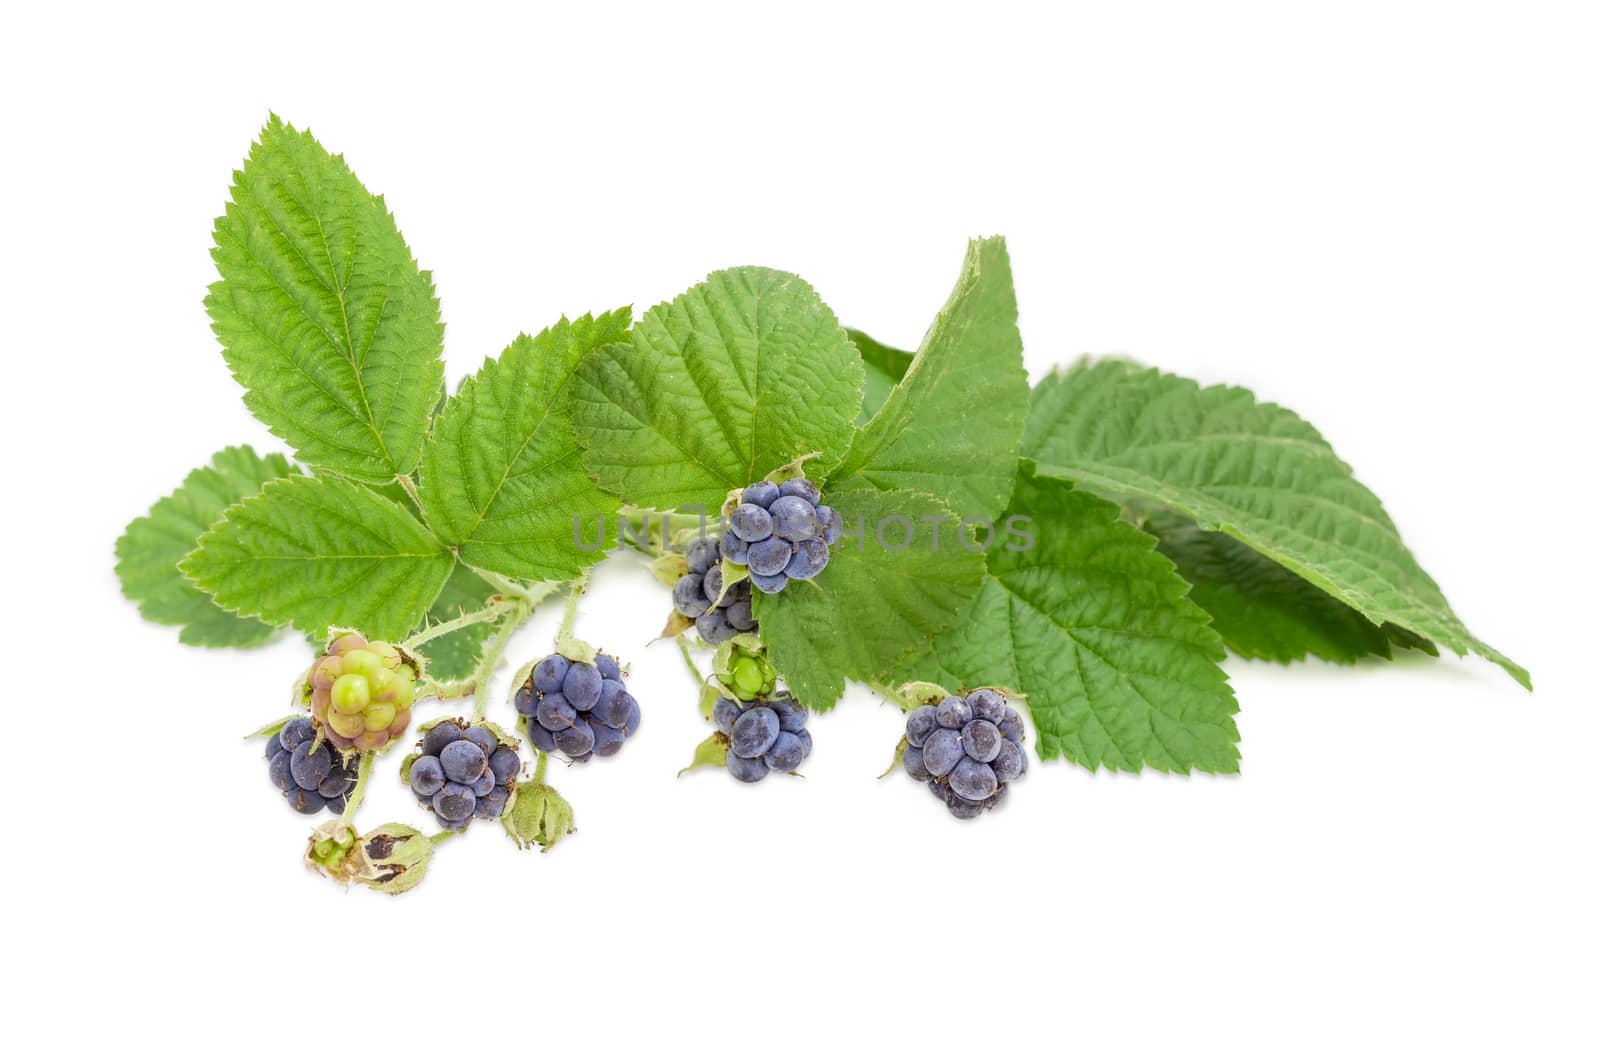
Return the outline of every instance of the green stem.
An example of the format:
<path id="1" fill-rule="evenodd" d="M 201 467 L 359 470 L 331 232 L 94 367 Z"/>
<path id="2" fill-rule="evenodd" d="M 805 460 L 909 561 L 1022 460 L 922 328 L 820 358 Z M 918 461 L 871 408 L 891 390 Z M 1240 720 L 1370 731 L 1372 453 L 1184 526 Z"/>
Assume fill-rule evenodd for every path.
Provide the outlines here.
<path id="1" fill-rule="evenodd" d="M 655 557 L 665 552 L 672 535 L 686 528 L 702 529 L 713 532 L 720 516 L 720 511 L 708 510 L 704 515 L 671 511 L 664 512 L 640 507 L 624 506 L 618 515 L 621 519 L 634 524 L 644 523 L 652 527 L 646 538 L 648 545 L 641 545 L 634 536 L 639 533 L 619 531 L 620 540 L 633 549 L 648 556 Z"/>
<path id="2" fill-rule="evenodd" d="M 369 780 L 374 768 L 376 753 L 375 749 L 361 753 L 356 784 L 349 794 L 341 819 L 347 822 L 353 818 L 364 797 Z"/>
<path id="3" fill-rule="evenodd" d="M 411 503 L 418 509 L 422 509 L 422 500 L 416 493 L 416 482 L 404 474 L 395 474 L 395 481 L 402 491 L 411 496 Z"/>
<path id="4" fill-rule="evenodd" d="M 537 760 L 532 780 L 534 784 L 543 784 L 548 764 L 548 754 L 539 750 Z"/>
<path id="5" fill-rule="evenodd" d="M 435 846 L 457 835 L 466 830 L 442 830 L 429 837 L 430 843 Z"/>
<path id="6" fill-rule="evenodd" d="M 404 490 L 418 509 L 420 510 L 421 505 L 419 496 L 415 482 L 408 475 L 400 474 L 395 477 L 396 483 Z"/>
<path id="7" fill-rule="evenodd" d="M 694 661 L 691 650 L 684 636 L 679 634 L 675 639 L 681 656 L 692 675 L 697 685 L 703 685 L 705 680 Z"/>
<path id="8" fill-rule="evenodd" d="M 557 638 L 558 642 L 572 639 L 578 614 L 578 600 L 585 591 L 587 580 L 587 574 L 574 581 L 567 598 L 563 620 L 558 631 Z"/>
<path id="9" fill-rule="evenodd" d="M 519 607 L 513 618 L 508 618 L 497 632 L 486 649 L 472 677 L 475 699 L 475 714 L 480 721 L 486 717 L 487 701 L 486 687 L 512 636 L 531 615 L 531 607 Z"/>
<path id="10" fill-rule="evenodd" d="M 900 708 L 904 712 L 912 711 L 912 705 L 901 693 L 881 683 L 869 681 L 865 684 L 875 692 Z"/>
<path id="11" fill-rule="evenodd" d="M 496 589 L 500 594 L 519 599 L 529 598 L 532 590 L 536 590 L 537 586 L 531 588 L 525 583 L 482 569 L 472 569 L 473 572 Z"/>
<path id="12" fill-rule="evenodd" d="M 423 629 L 401 643 L 401 648 L 409 652 L 415 652 L 422 644 L 466 627 L 496 619 L 508 610 L 516 607 L 523 602 L 507 598 L 491 600 L 483 609 L 463 614 L 454 619 L 442 622 Z"/>

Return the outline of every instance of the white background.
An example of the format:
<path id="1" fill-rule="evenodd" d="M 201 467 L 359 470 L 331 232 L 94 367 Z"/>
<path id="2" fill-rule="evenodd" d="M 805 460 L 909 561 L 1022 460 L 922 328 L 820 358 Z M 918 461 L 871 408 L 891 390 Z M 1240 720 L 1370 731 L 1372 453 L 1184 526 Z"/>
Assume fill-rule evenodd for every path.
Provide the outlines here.
<path id="1" fill-rule="evenodd" d="M 1596 940 L 1595 361 L 1600 348 L 1600 35 L 1586 5 L 1100 5 L 1011 14 L 991 3 L 873 12 L 865 5 L 569 7 L 562 15 L 461 14 L 456 6 L 14 7 L 0 26 L 8 464 L 6 657 L 11 674 L 5 934 L 9 1042 L 17 1052 L 148 1043 L 170 1051 L 291 1050 L 303 1036 L 345 1048 L 609 1051 L 630 1047 L 880 1051 L 1595 1051 Z M 443 298 L 451 383 L 513 337 L 568 313 L 665 300 L 716 267 L 758 262 L 803 273 L 849 324 L 913 345 L 953 283 L 968 235 L 1008 234 L 1032 375 L 1086 352 L 1120 352 L 1203 380 L 1241 383 L 1308 416 L 1380 496 L 1470 627 L 1533 670 L 1531 697 L 1481 660 L 1286 669 L 1234 661 L 1244 768 L 1238 779 L 1098 776 L 1062 765 L 1035 766 L 1001 813 L 958 826 L 907 778 L 875 781 L 897 739 L 897 715 L 858 690 L 816 728 L 808 779 L 743 788 L 717 772 L 674 777 L 703 733 L 689 679 L 668 647 L 644 648 L 666 614 L 667 595 L 621 560 L 602 575 L 579 630 L 630 657 L 646 723 L 620 758 L 557 777 L 582 831 L 550 855 L 521 854 L 488 825 L 442 847 L 425 885 L 400 900 L 334 889 L 298 863 L 306 823 L 274 796 L 249 729 L 277 715 L 304 652 L 292 639 L 248 654 L 189 650 L 118 597 L 110 546 L 124 524 L 225 443 L 281 448 L 244 410 L 201 310 L 211 228 L 235 167 L 270 110 L 311 129 L 389 203 Z M 387 761 L 363 815 L 421 823 Z M 519 662 L 548 647 L 553 610 L 515 642 Z"/>

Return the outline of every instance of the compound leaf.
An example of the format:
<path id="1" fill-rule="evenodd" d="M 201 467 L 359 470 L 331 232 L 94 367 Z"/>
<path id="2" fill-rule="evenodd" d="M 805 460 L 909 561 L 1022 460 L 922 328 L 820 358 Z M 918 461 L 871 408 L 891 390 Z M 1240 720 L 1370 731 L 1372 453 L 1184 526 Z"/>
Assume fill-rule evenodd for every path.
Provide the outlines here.
<path id="1" fill-rule="evenodd" d="M 215 224 L 213 256 L 221 278 L 211 286 L 205 303 L 231 372 L 245 388 L 245 405 L 307 463 L 374 484 L 411 472 L 420 455 L 428 417 L 442 390 L 442 325 L 430 275 L 419 270 L 383 201 L 363 187 L 339 155 L 329 155 L 313 137 L 272 116 L 234 179 L 230 201 Z"/>
<path id="2" fill-rule="evenodd" d="M 835 483 L 856 477 L 882 489 L 916 490 L 940 498 L 961 516 L 994 521 L 1004 509 L 1012 491 L 1023 427 L 1027 416 L 1028 390 L 1008 253 L 1002 237 L 971 241 L 958 283 L 935 320 L 906 372 L 864 428 L 832 478 Z"/>
<path id="3" fill-rule="evenodd" d="M 360 485 L 340 478 L 289 477 L 267 483 L 260 493 L 235 506 L 200 538 L 197 549 L 181 564 L 182 571 L 226 609 L 273 623 L 288 623 L 309 634 L 322 635 L 329 626 L 353 627 L 374 638 L 399 639 L 423 619 L 451 574 L 456 559 L 432 533 L 403 508 Z"/>
<path id="4" fill-rule="evenodd" d="M 808 284 L 792 274 L 749 266 L 716 273 L 671 302 L 649 310 L 634 327 L 628 340 L 598 351 L 578 368 L 573 419 L 586 450 L 585 463 L 603 487 L 632 504 L 662 508 L 689 506 L 719 507 L 729 490 L 743 487 L 801 456 L 818 453 L 806 468 L 820 480 L 850 446 L 864 376 L 860 358 L 833 314 Z"/>
<path id="5" fill-rule="evenodd" d="M 258 492 L 267 481 L 299 472 L 280 454 L 259 455 L 248 446 L 235 446 L 218 451 L 207 466 L 193 470 L 178 489 L 155 503 L 148 514 L 132 521 L 116 543 L 117 571 L 125 596 L 137 602 L 142 617 L 159 624 L 181 626 L 179 640 L 188 645 L 247 647 L 265 643 L 277 630 L 271 624 L 225 611 L 187 580 L 179 569 L 179 562 L 195 548 L 197 539 L 233 504 Z"/>
<path id="6" fill-rule="evenodd" d="M 769 596 L 756 592 L 756 615 L 773 663 L 797 697 L 809 708 L 827 710 L 843 694 L 845 679 L 872 680 L 880 677 L 912 651 L 952 623 L 978 590 L 984 575 L 983 555 L 971 533 L 961 533 L 950 509 L 930 496 L 900 491 L 880 491 L 860 483 L 830 492 L 827 500 L 842 516 L 845 534 L 834 548 L 828 566 L 812 581 L 791 581 L 782 593 Z"/>
<path id="7" fill-rule="evenodd" d="M 1453 612 L 1439 588 L 1415 560 L 1376 496 L 1359 482 L 1316 430 L 1288 409 L 1257 401 L 1248 390 L 1222 386 L 1202 388 L 1194 381 L 1116 360 L 1083 363 L 1045 378 L 1035 390 L 1023 451 L 1042 474 L 1078 482 L 1099 494 L 1150 500 L 1183 512 L 1205 530 L 1223 531 L 1347 604 L 1377 625 L 1389 623 L 1461 654 L 1474 651 L 1496 663 L 1526 688 L 1531 685 L 1527 671 L 1473 636 Z"/>
<path id="8" fill-rule="evenodd" d="M 575 521 L 585 524 L 618 512 L 617 500 L 597 487 L 582 464 L 582 451 L 571 423 L 572 376 L 579 363 L 594 349 L 625 339 L 632 313 L 627 309 L 561 322 L 533 337 L 522 335 L 463 384 L 437 417 L 423 454 L 419 495 L 428 524 L 468 565 L 531 581 L 572 579 L 605 555 L 598 548 L 587 553 L 576 546 Z"/>
<path id="9" fill-rule="evenodd" d="M 1188 586 L 1155 547 L 1155 539 L 1119 518 L 1118 507 L 1061 481 L 1020 478 L 1006 519 L 1025 518 L 1025 536 L 988 550 L 988 576 L 968 610 L 921 654 L 899 667 L 897 681 L 926 680 L 951 687 L 1004 686 L 1024 693 L 1038 733 L 1040 758 L 1062 756 L 1091 769 L 1232 772 L 1238 769 L 1236 702 L 1220 665 L 1225 651 L 1205 612 L 1186 598 Z"/>

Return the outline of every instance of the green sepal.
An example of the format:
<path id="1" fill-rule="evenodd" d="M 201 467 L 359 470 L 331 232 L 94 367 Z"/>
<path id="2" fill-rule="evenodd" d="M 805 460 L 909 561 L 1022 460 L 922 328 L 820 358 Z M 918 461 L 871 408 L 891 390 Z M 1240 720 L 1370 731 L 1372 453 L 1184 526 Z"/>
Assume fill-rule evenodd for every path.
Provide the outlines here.
<path id="1" fill-rule="evenodd" d="M 503 829 L 521 850 L 537 846 L 546 853 L 564 838 L 576 831 L 573 811 L 569 803 L 549 785 L 541 781 L 531 781 L 518 783 L 513 801 L 509 803 L 501 818 Z"/>
<path id="2" fill-rule="evenodd" d="M 688 564 L 683 554 L 669 550 L 648 562 L 647 566 L 652 576 L 660 583 L 669 588 L 675 586 L 678 580 L 688 573 Z"/>
<path id="3" fill-rule="evenodd" d="M 304 714 L 304 712 L 297 712 L 273 721 L 245 735 L 245 740 L 275 736 L 290 722 Z"/>
<path id="4" fill-rule="evenodd" d="M 730 744 L 728 738 L 719 731 L 713 733 L 696 747 L 691 763 L 679 771 L 678 776 L 682 776 L 690 771 L 710 767 L 725 767 Z"/>
<path id="5" fill-rule="evenodd" d="M 305 857 L 308 867 L 342 884 L 358 883 L 386 894 L 398 895 L 416 886 L 424 878 L 434 847 L 433 841 L 416 829 L 399 823 L 387 823 L 350 841 L 354 827 L 341 818 L 327 822 L 312 832 Z M 326 849 L 329 842 L 344 853 L 334 856 Z"/>
<path id="6" fill-rule="evenodd" d="M 878 779 L 882 780 L 888 777 L 903 766 L 905 753 L 909 743 L 907 739 L 903 734 L 897 744 L 890 766 L 884 771 L 878 775 Z"/>

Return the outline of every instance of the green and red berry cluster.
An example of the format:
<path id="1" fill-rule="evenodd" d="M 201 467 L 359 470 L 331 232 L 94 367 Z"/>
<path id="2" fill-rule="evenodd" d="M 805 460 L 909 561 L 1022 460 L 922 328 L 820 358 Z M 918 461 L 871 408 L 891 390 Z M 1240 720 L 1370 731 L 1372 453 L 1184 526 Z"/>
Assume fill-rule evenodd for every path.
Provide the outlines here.
<path id="1" fill-rule="evenodd" d="M 309 702 L 312 714 L 329 741 L 343 749 L 372 750 L 402 736 L 409 724 L 421 663 L 392 644 L 369 641 L 360 634 L 351 632 L 336 636 L 308 673 L 301 695 Z"/>

